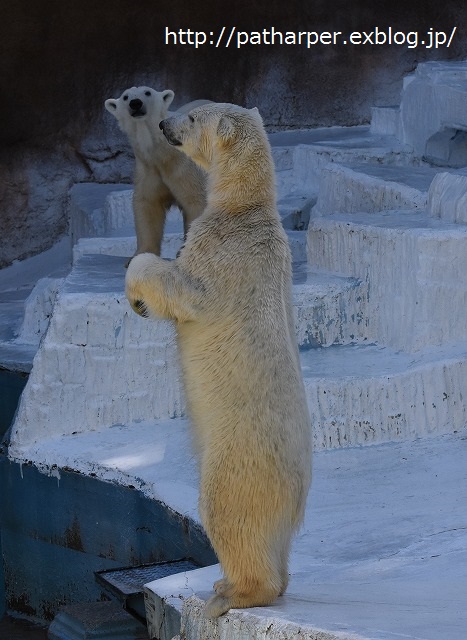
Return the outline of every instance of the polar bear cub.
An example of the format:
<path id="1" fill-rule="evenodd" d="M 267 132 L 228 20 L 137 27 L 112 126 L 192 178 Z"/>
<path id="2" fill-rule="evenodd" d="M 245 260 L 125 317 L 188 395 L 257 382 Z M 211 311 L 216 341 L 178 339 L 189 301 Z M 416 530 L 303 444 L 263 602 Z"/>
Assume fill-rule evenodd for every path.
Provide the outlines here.
<path id="1" fill-rule="evenodd" d="M 143 315 L 152 314 L 175 321 L 188 409 L 200 465 L 200 516 L 225 574 L 214 586 L 215 594 L 206 604 L 205 615 L 215 618 L 230 609 L 267 605 L 286 590 L 288 582 L 288 557 L 293 533 L 302 521 L 311 475 L 311 429 L 294 329 L 291 282 L 291 257 L 287 237 L 282 227 L 276 207 L 273 160 L 259 112 L 231 105 L 214 103 L 162 121 L 161 127 L 169 142 L 192 158 L 208 171 L 207 208 L 201 217 L 194 221 L 178 258 L 169 262 L 148 253 L 134 257 L 126 273 L 126 294 L 134 310 Z"/>
<path id="2" fill-rule="evenodd" d="M 105 107 L 117 120 L 122 131 L 127 134 L 135 156 L 136 165 L 135 170 L 133 204 L 137 243 L 136 253 L 151 252 L 160 256 L 163 231 L 167 210 L 174 204 L 178 205 L 183 214 L 185 236 L 191 222 L 203 212 L 206 202 L 206 177 L 204 171 L 182 153 L 168 143 L 159 128 L 159 122 L 166 117 L 174 96 L 173 90 L 159 92 L 149 87 L 142 86 L 126 89 L 119 98 L 105 100 Z M 181 108 L 179 112 L 183 113 L 202 101 L 196 101 Z"/>

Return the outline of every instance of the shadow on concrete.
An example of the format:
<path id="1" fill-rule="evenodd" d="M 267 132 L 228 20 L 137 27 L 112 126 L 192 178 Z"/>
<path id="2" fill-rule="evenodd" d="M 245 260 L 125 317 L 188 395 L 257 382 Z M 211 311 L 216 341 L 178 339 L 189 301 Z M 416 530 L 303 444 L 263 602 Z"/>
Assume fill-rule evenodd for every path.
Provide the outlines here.
<path id="1" fill-rule="evenodd" d="M 5 617 L 0 620 L 0 637 L 3 640 L 47 640 L 47 629 L 41 626 L 35 625 L 29 622 L 7 617 Z"/>

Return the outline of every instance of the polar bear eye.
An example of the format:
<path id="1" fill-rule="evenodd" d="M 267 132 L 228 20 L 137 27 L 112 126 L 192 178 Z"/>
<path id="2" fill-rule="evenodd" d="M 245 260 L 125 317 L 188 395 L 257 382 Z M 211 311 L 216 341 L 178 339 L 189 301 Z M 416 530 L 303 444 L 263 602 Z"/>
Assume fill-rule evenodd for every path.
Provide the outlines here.
<path id="1" fill-rule="evenodd" d="M 126 96 L 123 96 L 123 100 L 126 101 L 128 100 L 128 95 L 124 95 Z"/>
<path id="2" fill-rule="evenodd" d="M 150 91 L 146 91 L 145 94 L 147 96 L 151 96 L 151 92 Z"/>
<path id="3" fill-rule="evenodd" d="M 190 113 L 188 116 L 191 123 L 194 123 L 195 119 L 194 118 Z"/>

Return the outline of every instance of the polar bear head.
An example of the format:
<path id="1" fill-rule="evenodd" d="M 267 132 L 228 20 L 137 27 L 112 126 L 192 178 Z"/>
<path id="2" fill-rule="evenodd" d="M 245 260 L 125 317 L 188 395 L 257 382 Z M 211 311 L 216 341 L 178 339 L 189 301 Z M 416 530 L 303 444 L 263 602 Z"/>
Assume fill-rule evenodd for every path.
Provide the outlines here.
<path id="1" fill-rule="evenodd" d="M 116 99 L 107 99 L 105 102 L 105 107 L 111 114 L 115 116 L 121 129 L 126 133 L 130 133 L 139 122 L 147 121 L 156 128 L 161 120 L 167 117 L 168 110 L 174 98 L 174 92 L 170 90 L 166 90 L 159 92 L 147 86 L 131 87 L 124 91 L 120 97 Z"/>
<path id="2" fill-rule="evenodd" d="M 207 199 L 208 207 L 221 209 L 225 211 L 244 211 L 252 208 L 252 203 L 260 207 L 275 208 L 275 176 L 271 148 L 264 128 L 262 119 L 257 109 L 246 109 L 235 105 L 223 103 L 210 103 L 191 110 L 185 114 L 175 115 L 160 122 L 159 126 L 168 142 L 183 152 L 205 170 L 208 174 Z"/>
<path id="3" fill-rule="evenodd" d="M 209 170 L 215 156 L 219 157 L 219 152 L 223 155 L 229 155 L 233 152 L 242 155 L 263 146 L 266 138 L 261 117 L 257 109 L 246 109 L 233 104 L 223 103 L 209 103 L 191 110 L 187 113 L 174 116 L 161 121 L 159 125 L 169 143 L 177 147 L 205 169 Z"/>

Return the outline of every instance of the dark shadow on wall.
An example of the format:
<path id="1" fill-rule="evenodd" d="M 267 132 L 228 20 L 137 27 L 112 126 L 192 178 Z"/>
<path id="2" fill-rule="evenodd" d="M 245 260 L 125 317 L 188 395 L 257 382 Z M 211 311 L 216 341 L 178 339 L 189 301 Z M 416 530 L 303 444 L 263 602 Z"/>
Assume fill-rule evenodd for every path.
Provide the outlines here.
<path id="1" fill-rule="evenodd" d="M 0 113 L 0 204 L 2 208 L 0 266 L 48 248 L 67 229 L 66 208 L 69 185 L 84 181 L 109 182 L 131 180 L 131 160 L 123 137 L 103 108 L 103 101 L 132 85 L 147 84 L 159 89 L 170 88 L 176 92 L 175 106 L 192 99 L 205 98 L 258 107 L 269 129 L 361 124 L 369 121 L 371 105 L 398 104 L 402 77 L 426 59 L 459 59 L 465 56 L 467 8 L 452 0 L 442 3 L 429 0 L 410 3 L 363 0 L 351 6 L 344 0 L 334 2 L 285 0 L 222 2 L 211 0 L 189 4 L 175 1 L 162 7 L 152 1 L 107 0 L 64 3 L 58 0 L 18 0 L 12 3 L 1 0 Z M 342 40 L 355 31 L 371 33 L 375 29 L 407 32 L 435 30 L 451 32 L 455 25 L 458 29 L 449 49 L 368 44 L 352 45 L 334 44 L 303 45 L 281 44 L 277 34 L 272 45 L 272 27 L 276 32 L 341 31 Z M 195 41 L 194 31 L 206 33 L 208 45 L 176 44 L 172 34 L 165 45 L 166 27 L 180 39 Z M 259 33 L 251 43 L 236 49 L 238 31 Z M 224 47 L 233 26 L 236 30 L 228 48 Z M 218 48 L 216 44 L 223 26 L 226 30 Z"/>

